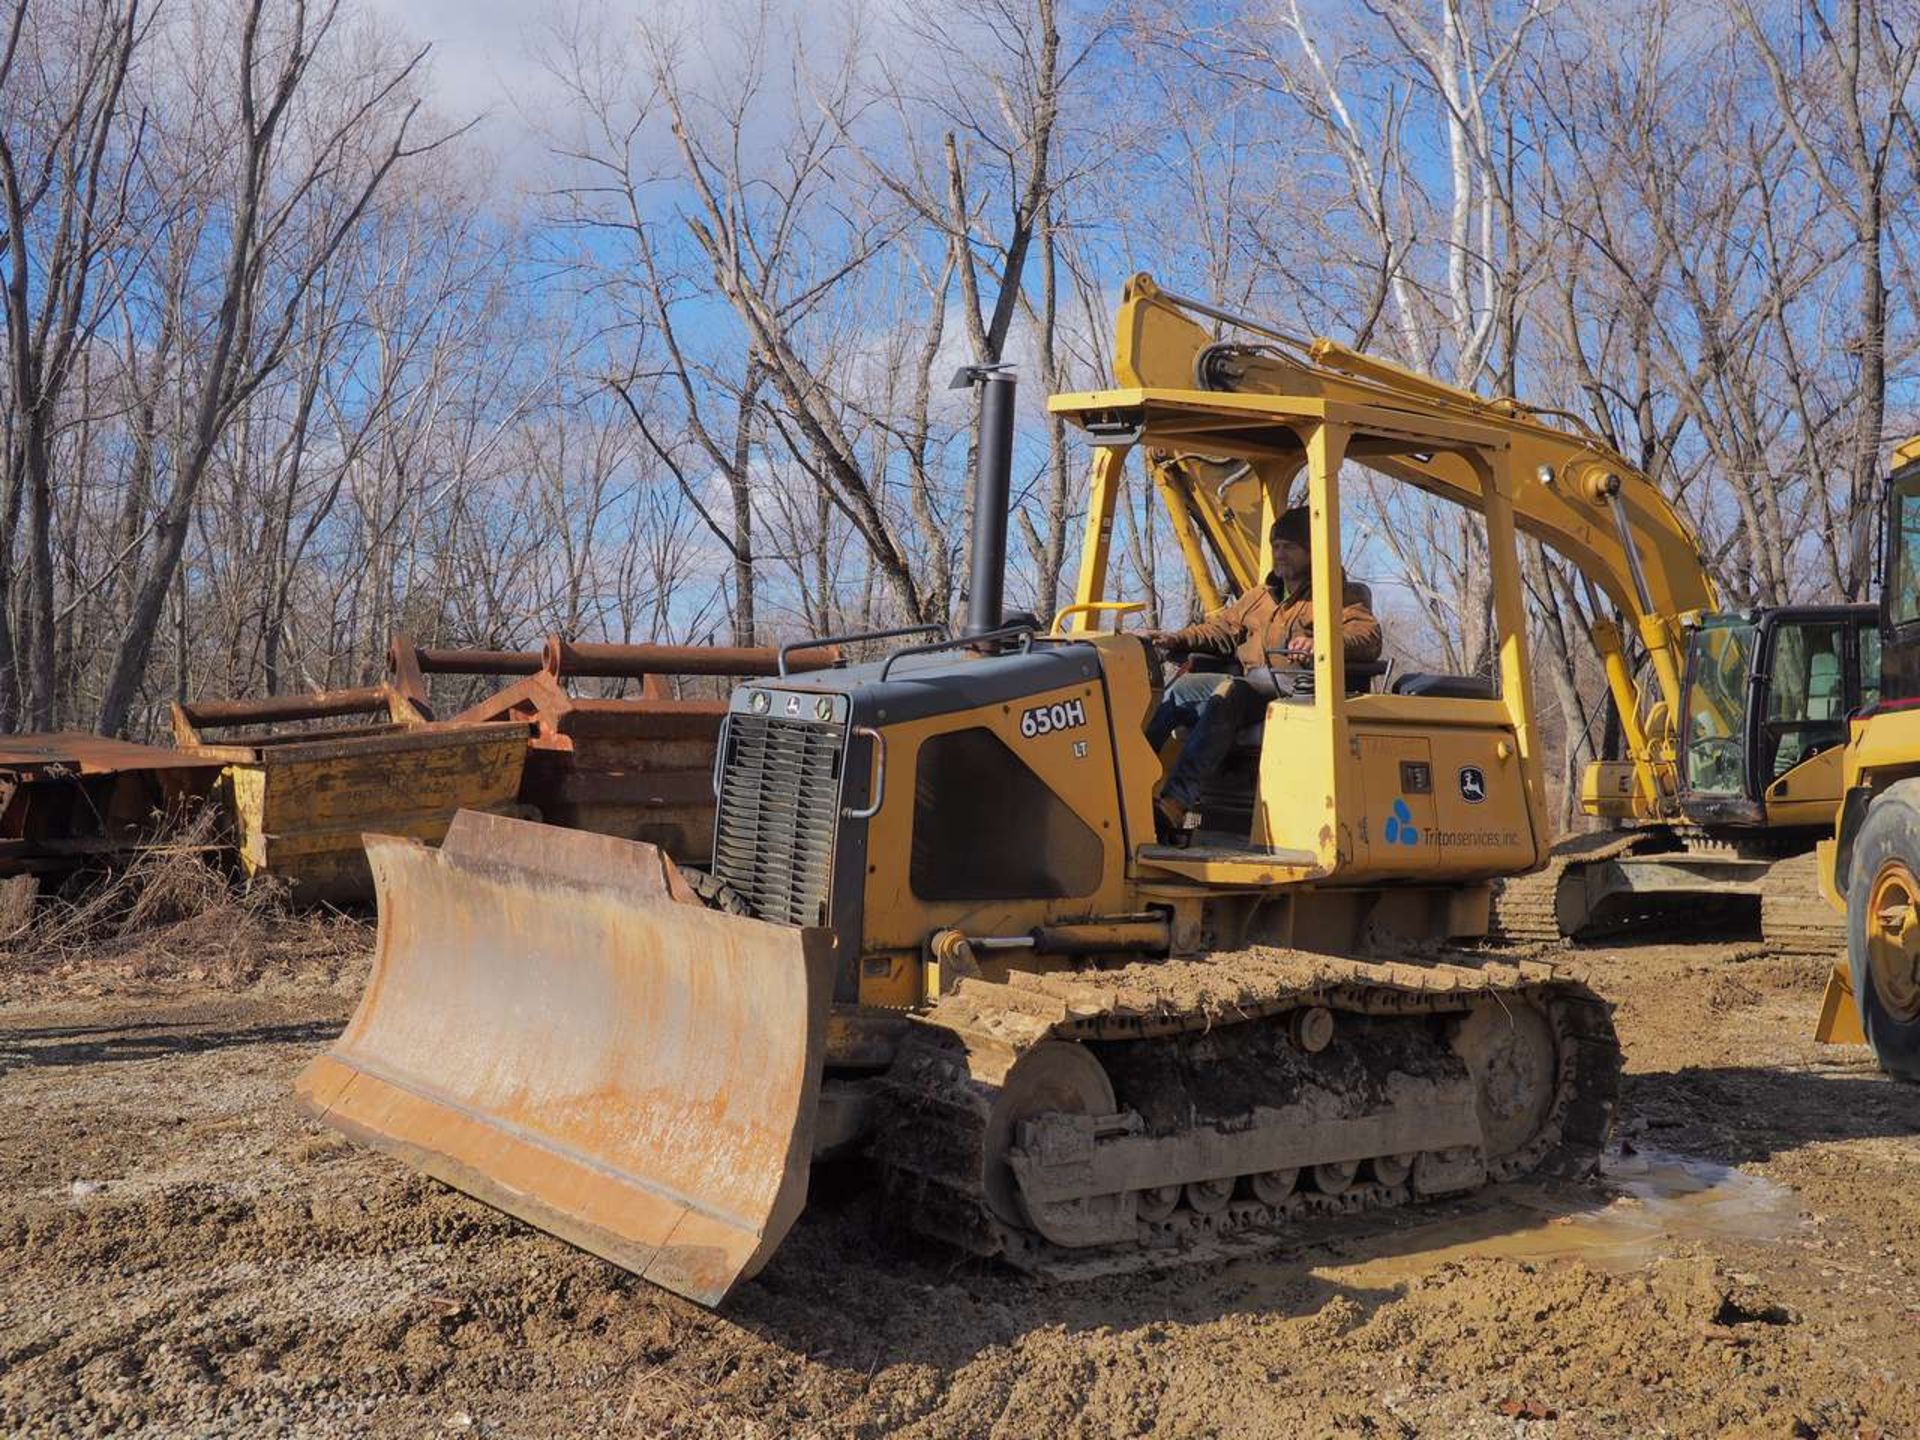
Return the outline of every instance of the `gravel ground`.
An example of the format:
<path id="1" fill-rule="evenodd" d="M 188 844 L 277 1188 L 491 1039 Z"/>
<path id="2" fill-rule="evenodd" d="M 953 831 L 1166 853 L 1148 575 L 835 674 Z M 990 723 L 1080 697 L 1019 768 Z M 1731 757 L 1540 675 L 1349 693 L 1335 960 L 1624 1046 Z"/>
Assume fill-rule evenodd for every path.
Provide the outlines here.
<path id="1" fill-rule="evenodd" d="M 364 931 L 325 965 L 249 964 L 174 982 L 149 963 L 67 963 L 57 974 L 0 974 L 0 1397 L 4 1434 L 332 1435 L 1491 1436 L 1920 1436 L 1920 1088 L 1888 1084 L 1862 1052 L 1812 1046 L 1821 967 L 1721 946 L 1589 950 L 1575 957 L 1614 1000 L 1629 1056 L 1619 1154 L 1600 1184 L 1555 1190 L 1507 1188 L 1468 1205 L 1363 1219 L 1238 1258 L 1131 1277 L 1049 1284 L 875 1236 L 858 1171 L 819 1173 L 811 1209 L 768 1269 L 719 1315 L 706 1312 L 345 1143 L 292 1110 L 291 1078 L 342 1026 L 364 971 Z"/>

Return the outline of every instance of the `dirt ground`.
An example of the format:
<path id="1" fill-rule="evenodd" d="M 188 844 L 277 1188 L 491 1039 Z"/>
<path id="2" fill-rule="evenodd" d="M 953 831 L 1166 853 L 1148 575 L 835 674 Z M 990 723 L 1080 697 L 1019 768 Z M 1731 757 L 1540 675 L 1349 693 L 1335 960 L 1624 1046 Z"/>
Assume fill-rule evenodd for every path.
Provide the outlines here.
<path id="1" fill-rule="evenodd" d="M 1555 1191 L 1508 1189 L 1471 1204 L 1367 1219 L 1237 1258 L 1147 1275 L 1051 1284 L 875 1236 L 857 1173 L 818 1174 L 811 1209 L 765 1273 L 712 1315 L 341 1141 L 293 1112 L 289 1084 L 346 1019 L 364 971 L 364 930 L 310 948 L 332 960 L 223 966 L 189 979 L 156 978 L 157 965 L 74 962 L 58 973 L 0 978 L 0 1434 L 879 1436 L 1920 1436 L 1920 1088 L 1890 1085 L 1861 1053 L 1811 1045 L 1821 968 L 1718 945 L 1589 950 L 1574 957 L 1615 1000 L 1628 1054 L 1621 1136 L 1606 1182 Z"/>

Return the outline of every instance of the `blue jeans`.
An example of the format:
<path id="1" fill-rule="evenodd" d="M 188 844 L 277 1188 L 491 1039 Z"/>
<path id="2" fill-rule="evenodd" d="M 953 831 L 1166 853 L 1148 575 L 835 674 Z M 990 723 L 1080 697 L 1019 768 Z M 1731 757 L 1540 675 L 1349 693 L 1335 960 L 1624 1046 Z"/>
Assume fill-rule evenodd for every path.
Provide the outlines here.
<path id="1" fill-rule="evenodd" d="M 1262 718 L 1267 703 L 1245 679 L 1221 674 L 1189 674 L 1176 678 L 1164 691 L 1162 701 L 1145 728 L 1148 741 L 1158 750 L 1177 729 L 1185 728 L 1189 732 L 1178 759 L 1162 790 L 1162 794 L 1191 809 L 1197 806 L 1204 783 L 1220 769 L 1231 750 L 1238 731 Z"/>

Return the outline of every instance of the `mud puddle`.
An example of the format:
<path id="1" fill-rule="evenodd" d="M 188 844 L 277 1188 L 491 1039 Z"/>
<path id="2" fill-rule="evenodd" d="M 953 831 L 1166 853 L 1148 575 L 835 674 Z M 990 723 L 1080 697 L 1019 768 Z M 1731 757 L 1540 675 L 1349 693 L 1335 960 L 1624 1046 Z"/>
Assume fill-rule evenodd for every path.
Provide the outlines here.
<path id="1" fill-rule="evenodd" d="M 1645 1149 L 1629 1155 L 1610 1155 L 1602 1162 L 1601 1180 L 1619 1192 L 1607 1205 L 1567 1212 L 1565 1198 L 1545 1190 L 1517 1189 L 1482 1211 L 1414 1227 L 1395 1238 L 1393 1252 L 1319 1266 L 1314 1273 L 1346 1282 L 1401 1278 L 1469 1258 L 1500 1257 L 1534 1261 L 1579 1260 L 1596 1269 L 1619 1272 L 1638 1269 L 1671 1250 L 1672 1241 L 1762 1243 L 1779 1238 L 1799 1223 L 1799 1202 L 1791 1188 L 1714 1162 Z"/>

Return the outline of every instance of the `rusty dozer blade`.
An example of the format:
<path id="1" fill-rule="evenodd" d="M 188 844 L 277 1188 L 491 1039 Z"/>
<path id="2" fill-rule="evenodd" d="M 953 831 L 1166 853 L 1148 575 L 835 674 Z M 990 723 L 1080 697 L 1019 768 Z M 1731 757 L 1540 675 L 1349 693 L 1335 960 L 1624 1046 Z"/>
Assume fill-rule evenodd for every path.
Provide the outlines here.
<path id="1" fill-rule="evenodd" d="M 413 840 L 366 836 L 379 907 L 377 954 L 366 991 L 343 1036 L 296 1083 L 301 1108 L 351 1137 L 397 1155 L 422 1171 L 686 1297 L 713 1306 L 775 1250 L 804 1204 L 831 991 L 830 936 L 722 914 L 700 906 L 671 862 L 655 846 L 462 810 L 438 851 Z"/>

